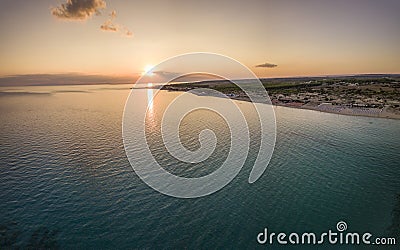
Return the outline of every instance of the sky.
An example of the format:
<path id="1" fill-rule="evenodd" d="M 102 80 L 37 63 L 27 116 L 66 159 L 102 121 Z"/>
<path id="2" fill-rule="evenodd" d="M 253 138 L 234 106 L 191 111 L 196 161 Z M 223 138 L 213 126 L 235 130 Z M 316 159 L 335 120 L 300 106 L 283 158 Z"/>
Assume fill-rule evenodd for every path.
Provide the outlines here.
<path id="1" fill-rule="evenodd" d="M 0 51 L 0 76 L 34 74 L 77 74 L 134 77 L 140 76 L 146 65 L 154 65 L 170 57 L 189 52 L 209 52 L 222 54 L 234 58 L 251 69 L 260 77 L 274 77 L 375 73 L 400 73 L 400 1 L 396 0 L 371 1 L 367 0 L 318 0 L 234 1 L 150 1 L 96 0 L 39 0 L 35 1 L 17 0 L 1 0 L 0 5 L 0 30 L 1 34 Z"/>

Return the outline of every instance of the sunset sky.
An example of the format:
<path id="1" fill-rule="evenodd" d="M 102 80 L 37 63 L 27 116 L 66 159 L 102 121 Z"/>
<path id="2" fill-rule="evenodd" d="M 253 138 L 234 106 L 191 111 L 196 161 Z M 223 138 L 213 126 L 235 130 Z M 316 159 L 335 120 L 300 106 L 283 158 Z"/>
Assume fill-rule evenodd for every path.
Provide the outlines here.
<path id="1" fill-rule="evenodd" d="M 371 1 L 367 0 L 340 0 L 330 1 L 318 0 L 300 1 L 296 0 L 258 1 L 145 1 L 101 0 L 71 1 L 66 5 L 67 0 L 40 0 L 36 1 L 16 0 L 2 0 L 0 4 L 0 29 L 1 33 L 0 54 L 0 75 L 77 73 L 135 77 L 139 75 L 147 65 L 154 65 L 169 57 L 188 52 L 212 52 L 227 55 L 243 63 L 261 77 L 319 75 L 365 73 L 400 73 L 400 0 Z M 263 63 L 275 64 L 277 67 L 254 67 Z"/>

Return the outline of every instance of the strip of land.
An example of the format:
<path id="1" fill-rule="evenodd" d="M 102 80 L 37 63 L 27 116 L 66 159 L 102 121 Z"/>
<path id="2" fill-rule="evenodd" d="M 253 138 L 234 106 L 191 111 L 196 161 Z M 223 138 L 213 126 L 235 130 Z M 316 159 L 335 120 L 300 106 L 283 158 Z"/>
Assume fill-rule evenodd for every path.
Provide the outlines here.
<path id="1" fill-rule="evenodd" d="M 324 112 L 348 115 L 400 119 L 400 75 L 357 75 L 355 76 L 315 77 L 290 78 L 260 79 L 265 89 L 268 91 L 272 104 L 280 106 L 315 110 Z M 249 97 L 237 86 L 231 82 L 226 80 L 217 80 L 214 81 L 189 82 L 185 83 L 165 85 L 163 89 L 171 91 L 186 91 L 199 88 L 210 88 L 221 92 L 233 99 L 245 101 L 250 101 Z M 254 84 L 254 80 L 239 80 L 244 84 Z"/>

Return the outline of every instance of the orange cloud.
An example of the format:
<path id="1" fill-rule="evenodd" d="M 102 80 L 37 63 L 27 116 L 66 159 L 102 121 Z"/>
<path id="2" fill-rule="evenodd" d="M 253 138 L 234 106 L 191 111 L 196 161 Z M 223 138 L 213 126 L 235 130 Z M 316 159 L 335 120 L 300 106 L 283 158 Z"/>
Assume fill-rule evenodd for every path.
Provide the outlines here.
<path id="1" fill-rule="evenodd" d="M 52 15 L 58 18 L 63 19 L 74 21 L 85 20 L 89 19 L 93 15 L 99 15 L 101 9 L 106 9 L 106 2 L 103 0 L 67 0 L 66 4 L 62 4 L 59 7 L 51 8 Z"/>
<path id="2" fill-rule="evenodd" d="M 115 32 L 120 32 L 126 36 L 129 37 L 133 36 L 133 33 L 128 29 L 124 26 L 117 23 L 115 23 L 114 19 L 115 19 L 117 15 L 115 10 L 113 10 L 109 15 L 109 19 L 104 22 L 100 27 L 101 30 Z"/>

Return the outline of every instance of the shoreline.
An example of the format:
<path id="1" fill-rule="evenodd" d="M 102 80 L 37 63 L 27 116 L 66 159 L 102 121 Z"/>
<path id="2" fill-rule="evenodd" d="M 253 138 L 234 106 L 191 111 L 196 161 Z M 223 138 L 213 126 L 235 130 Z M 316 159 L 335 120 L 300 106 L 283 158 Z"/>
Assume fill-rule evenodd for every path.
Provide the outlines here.
<path id="1" fill-rule="evenodd" d="M 320 109 L 318 106 L 308 105 L 307 104 L 300 107 L 289 106 L 280 104 L 274 104 L 275 106 L 291 108 L 298 109 L 302 109 L 321 112 L 326 113 L 341 115 L 352 116 L 356 116 L 374 118 L 389 119 L 396 120 L 400 120 L 400 114 L 396 114 L 391 112 L 386 111 L 385 109 L 380 109 L 382 110 L 372 113 L 368 113 L 368 111 L 376 111 L 374 110 L 359 110 L 363 108 L 351 108 L 347 107 L 343 108 L 342 109 L 337 111 L 335 110 L 328 110 Z"/>
<path id="2" fill-rule="evenodd" d="M 323 112 L 343 115 L 360 116 L 377 118 L 400 119 L 400 76 L 381 76 L 361 77 L 357 76 L 349 77 L 316 78 L 300 79 L 279 79 L 271 80 L 259 79 L 269 96 L 272 105 L 301 109 L 305 109 Z M 191 82 L 179 84 L 164 85 L 163 89 L 171 91 L 186 91 L 201 88 L 209 88 L 221 92 L 231 99 L 250 102 L 249 98 L 240 87 L 227 80 L 215 80 L 213 81 Z M 251 84 L 251 81 L 245 81 L 241 84 Z"/>
<path id="3" fill-rule="evenodd" d="M 368 117 L 373 118 L 381 118 L 385 119 L 400 120 L 400 113 L 397 113 L 388 111 L 388 107 L 380 108 L 382 109 L 377 108 L 355 107 L 350 107 L 342 105 L 334 105 L 330 103 L 305 103 L 293 102 L 287 103 L 281 102 L 275 99 L 271 99 L 271 105 L 275 106 L 291 108 L 296 109 L 302 109 L 321 112 L 341 115 L 354 116 Z M 231 96 L 227 95 L 229 99 L 240 101 L 250 102 L 249 98 L 239 95 L 235 96 Z M 163 89 L 167 91 L 178 92 L 184 92 L 187 90 L 181 89 Z"/>
<path id="4" fill-rule="evenodd" d="M 351 107 L 321 103 L 322 104 L 312 103 L 306 103 L 306 104 L 295 102 L 290 103 L 286 103 L 280 102 L 274 99 L 271 102 L 273 106 L 285 107 L 289 108 L 298 109 L 303 109 L 322 112 L 324 113 L 328 113 L 341 115 L 354 116 L 358 116 L 376 118 L 392 119 L 396 120 L 400 120 L 400 114 L 388 111 L 388 106 L 381 109 L 375 108 Z M 250 102 L 249 98 L 237 96 L 238 97 L 229 97 L 234 100 Z"/>

